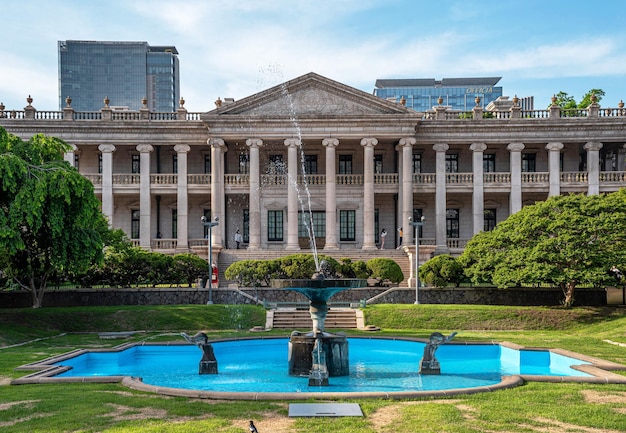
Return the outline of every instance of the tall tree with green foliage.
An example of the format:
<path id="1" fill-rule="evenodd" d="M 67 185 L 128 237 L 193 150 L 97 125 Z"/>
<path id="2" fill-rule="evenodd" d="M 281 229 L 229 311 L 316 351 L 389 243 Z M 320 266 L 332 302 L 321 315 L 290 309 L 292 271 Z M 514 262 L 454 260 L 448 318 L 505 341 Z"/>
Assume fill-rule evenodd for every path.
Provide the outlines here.
<path id="1" fill-rule="evenodd" d="M 586 109 L 592 103 L 591 100 L 592 95 L 595 95 L 597 99 L 596 102 L 599 103 L 605 95 L 605 92 L 601 89 L 591 89 L 585 93 L 579 103 L 576 102 L 575 98 L 571 96 L 566 92 L 560 91 L 555 95 L 556 99 L 555 103 L 563 110 Z M 551 102 L 548 107 L 553 104 Z"/>
<path id="2" fill-rule="evenodd" d="M 47 284 L 51 277 L 81 270 L 103 258 L 103 238 L 108 231 L 107 221 L 100 211 L 100 203 L 94 193 L 93 185 L 63 159 L 63 153 L 69 150 L 69 145 L 60 139 L 37 134 L 26 142 L 0 128 L 0 269 L 21 287 L 32 292 L 33 308 L 40 308 Z"/>
<path id="3" fill-rule="evenodd" d="M 493 231 L 480 233 L 471 240 L 459 260 L 465 267 L 465 273 L 477 284 L 489 282 L 503 288 L 513 285 L 536 285 L 547 283 L 560 287 L 564 295 L 563 305 L 573 306 L 576 287 L 582 285 L 601 286 L 611 281 L 608 272 L 612 265 L 623 266 L 626 262 L 626 189 L 615 193 L 589 196 L 576 194 L 554 197 L 523 208 L 496 226 Z"/>

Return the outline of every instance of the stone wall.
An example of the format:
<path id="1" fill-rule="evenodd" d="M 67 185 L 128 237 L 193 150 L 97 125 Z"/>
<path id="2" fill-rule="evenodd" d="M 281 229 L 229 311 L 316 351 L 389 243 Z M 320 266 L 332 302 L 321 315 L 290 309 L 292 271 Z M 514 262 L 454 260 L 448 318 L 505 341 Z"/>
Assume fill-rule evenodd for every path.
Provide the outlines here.
<path id="1" fill-rule="evenodd" d="M 46 293 L 43 299 L 43 307 L 101 306 L 206 304 L 209 298 L 209 290 L 202 288 L 142 288 L 140 289 L 95 289 L 51 290 Z M 557 289 L 514 288 L 508 289 L 482 288 L 456 288 L 442 289 L 420 288 L 419 297 L 421 304 L 467 304 L 529 306 L 553 306 L 560 305 L 563 298 L 561 291 Z M 213 302 L 217 304 L 233 304 L 254 303 L 257 298 L 262 303 L 279 304 L 309 303 L 304 296 L 292 291 L 263 288 L 244 288 L 240 291 L 232 288 L 219 288 L 212 291 Z M 415 288 L 405 288 L 367 287 L 340 292 L 331 299 L 331 303 L 344 303 L 357 304 L 366 299 L 371 303 L 386 303 L 411 304 L 415 302 Z M 575 305 L 598 306 L 607 305 L 607 295 L 605 289 L 577 289 L 575 296 Z M 0 308 L 27 308 L 33 306 L 30 292 L 14 291 L 12 292 L 0 292 Z"/>

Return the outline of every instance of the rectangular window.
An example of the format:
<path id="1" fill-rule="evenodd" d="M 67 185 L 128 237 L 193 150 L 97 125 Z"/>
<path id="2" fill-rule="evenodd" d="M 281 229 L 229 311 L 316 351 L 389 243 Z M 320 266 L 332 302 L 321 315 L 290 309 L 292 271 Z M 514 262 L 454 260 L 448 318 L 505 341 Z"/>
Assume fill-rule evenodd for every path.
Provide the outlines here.
<path id="1" fill-rule="evenodd" d="M 459 221 L 459 209 L 446 209 L 446 235 L 448 239 L 456 238 L 460 238 Z"/>
<path id="2" fill-rule="evenodd" d="M 78 172 L 79 170 L 80 172 L 79 167 L 79 155 L 75 154 L 74 155 L 74 166 Z"/>
<path id="3" fill-rule="evenodd" d="M 356 241 L 356 211 L 352 210 L 340 210 L 340 241 Z"/>
<path id="4" fill-rule="evenodd" d="M 420 209 L 413 209 L 413 221 L 421 221 L 421 219 L 423 215 L 423 209 L 419 208 Z M 423 236 L 423 224 L 422 226 L 418 226 L 418 237 L 421 239 Z M 414 229 L 411 225 L 411 229 L 414 230 Z"/>
<path id="5" fill-rule="evenodd" d="M 276 211 L 268 210 L 268 223 L 267 225 L 268 241 L 283 241 L 283 211 Z"/>
<path id="6" fill-rule="evenodd" d="M 211 172 L 211 158 L 209 154 L 205 154 L 207 155 L 204 155 L 204 173 L 206 174 L 210 174 Z"/>
<path id="7" fill-rule="evenodd" d="M 131 158 L 131 173 L 135 174 L 139 174 L 140 172 L 140 155 L 136 154 L 133 154 Z"/>
<path id="8" fill-rule="evenodd" d="M 318 162 L 317 155 L 305 155 L 304 168 L 304 174 L 317 174 L 318 172 Z"/>
<path id="9" fill-rule="evenodd" d="M 174 239 L 178 238 L 177 237 L 177 209 L 172 209 L 172 222 L 171 220 L 172 228 L 172 232 L 171 237 Z"/>
<path id="10" fill-rule="evenodd" d="M 173 174 L 177 174 L 178 172 L 178 156 L 177 154 L 173 154 L 172 157 L 172 172 Z"/>
<path id="11" fill-rule="evenodd" d="M 412 173 L 421 173 L 422 171 L 421 167 L 422 159 L 422 155 L 420 154 L 414 153 L 412 156 Z"/>
<path id="12" fill-rule="evenodd" d="M 493 172 L 497 171 L 495 169 L 496 154 L 483 154 L 483 171 L 486 173 Z"/>
<path id="13" fill-rule="evenodd" d="M 249 234 L 250 229 L 249 210 L 244 208 L 243 213 L 243 242 L 245 243 L 249 243 L 250 233 Z"/>
<path id="14" fill-rule="evenodd" d="M 352 174 L 352 156 L 350 155 L 339 155 L 339 167 L 338 174 Z"/>
<path id="15" fill-rule="evenodd" d="M 446 154 L 446 158 L 445 162 L 446 168 L 446 173 L 458 173 L 458 154 Z"/>
<path id="16" fill-rule="evenodd" d="M 285 165 L 283 161 L 283 156 L 279 154 L 275 154 L 269 156 L 270 163 L 268 167 L 268 174 L 277 174 L 281 175 L 286 173 L 286 169 Z"/>
<path id="17" fill-rule="evenodd" d="M 496 221 L 496 209 L 490 208 L 486 209 L 484 209 L 484 231 L 492 231 L 495 227 L 497 222 Z"/>
<path id="18" fill-rule="evenodd" d="M 375 174 L 379 174 L 383 173 L 383 155 L 379 154 L 375 154 L 377 155 L 374 155 L 374 172 Z"/>
<path id="19" fill-rule="evenodd" d="M 536 172 L 536 154 L 532 153 L 523 153 L 522 156 L 522 172 Z"/>
<path id="20" fill-rule="evenodd" d="M 239 156 L 239 164 L 238 171 L 239 169 L 239 174 L 249 174 L 250 165 L 249 156 L 247 153 L 240 153 Z"/>
<path id="21" fill-rule="evenodd" d="M 299 212 L 298 237 L 309 238 L 309 228 L 312 227 L 314 236 L 318 238 L 326 236 L 325 229 L 325 211 L 312 211 L 310 212 Z"/>
<path id="22" fill-rule="evenodd" d="M 103 167 L 102 154 L 99 154 L 98 157 L 98 173 L 101 174 L 102 174 Z"/>
<path id="23" fill-rule="evenodd" d="M 131 210 L 131 239 L 139 239 L 140 235 L 140 211 L 138 210 Z"/>

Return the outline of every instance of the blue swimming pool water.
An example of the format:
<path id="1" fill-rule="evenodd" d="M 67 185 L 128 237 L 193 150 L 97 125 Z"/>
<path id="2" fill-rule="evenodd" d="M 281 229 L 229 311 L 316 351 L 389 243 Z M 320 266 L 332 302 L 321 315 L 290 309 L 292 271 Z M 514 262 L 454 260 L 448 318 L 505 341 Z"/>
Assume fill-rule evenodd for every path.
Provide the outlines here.
<path id="1" fill-rule="evenodd" d="M 523 374 L 561 376 L 589 376 L 570 367 L 586 362 L 545 351 L 520 351 L 496 345 L 442 345 L 435 354 L 441 365 L 441 375 L 422 375 L 417 372 L 425 344 L 413 341 L 351 338 L 349 343 L 350 375 L 345 377 L 330 377 L 330 387 L 309 387 L 307 378 L 288 376 L 288 339 L 239 340 L 213 343 L 219 375 L 198 375 L 198 367 L 202 352 L 194 345 L 155 345 L 135 346 L 120 352 L 91 352 L 57 363 L 73 368 L 58 376 L 110 376 L 125 375 L 143 378 L 143 382 L 154 386 L 213 391 L 238 392 L 385 392 L 441 390 L 487 386 L 500 382 L 503 375 Z"/>

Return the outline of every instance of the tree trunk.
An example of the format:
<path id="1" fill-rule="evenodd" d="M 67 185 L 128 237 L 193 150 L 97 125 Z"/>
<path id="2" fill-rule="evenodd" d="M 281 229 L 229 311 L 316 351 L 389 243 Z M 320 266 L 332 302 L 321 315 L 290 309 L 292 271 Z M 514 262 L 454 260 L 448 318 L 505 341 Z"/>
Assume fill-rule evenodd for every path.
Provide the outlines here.
<path id="1" fill-rule="evenodd" d="M 563 303 L 564 306 L 569 308 L 573 306 L 574 300 L 575 283 L 573 282 L 568 282 L 562 289 L 565 297 Z"/>

